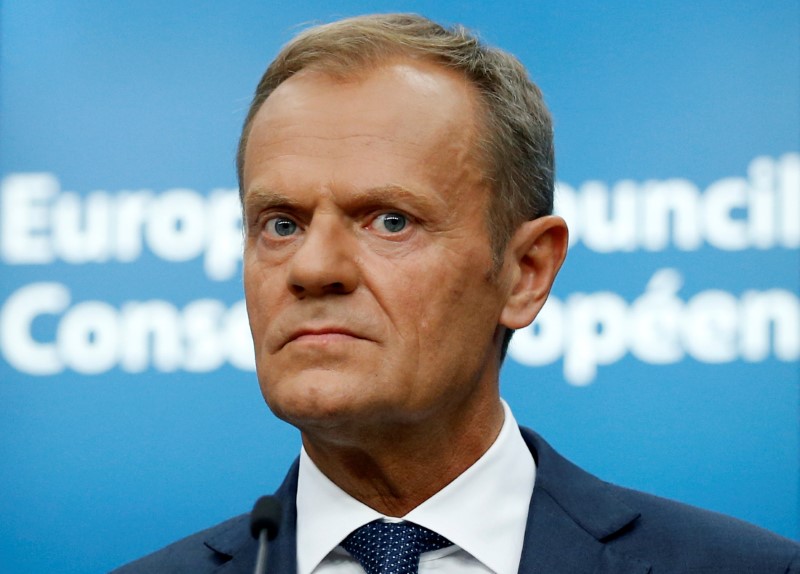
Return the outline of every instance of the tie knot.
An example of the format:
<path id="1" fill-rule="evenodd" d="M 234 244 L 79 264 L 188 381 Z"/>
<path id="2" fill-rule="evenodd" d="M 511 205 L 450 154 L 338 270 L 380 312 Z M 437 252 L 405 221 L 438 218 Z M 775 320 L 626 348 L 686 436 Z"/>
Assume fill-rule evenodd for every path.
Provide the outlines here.
<path id="1" fill-rule="evenodd" d="M 368 574 L 417 574 L 420 554 L 452 545 L 450 541 L 435 532 L 415 524 L 407 522 L 394 523 L 376 520 L 361 527 L 346 537 L 342 545 L 352 556 L 356 558 Z"/>

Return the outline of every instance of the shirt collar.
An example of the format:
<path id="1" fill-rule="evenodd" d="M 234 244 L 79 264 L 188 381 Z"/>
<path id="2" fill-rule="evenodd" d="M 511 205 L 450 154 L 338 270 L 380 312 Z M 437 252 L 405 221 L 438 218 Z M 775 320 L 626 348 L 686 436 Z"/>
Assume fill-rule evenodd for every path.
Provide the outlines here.
<path id="1" fill-rule="evenodd" d="M 443 489 L 402 518 L 435 531 L 447 538 L 498 574 L 517 573 L 522 549 L 529 505 L 536 473 L 534 460 L 522 437 L 508 405 L 503 401 L 505 419 L 497 439 L 481 458 Z M 385 516 L 348 495 L 325 476 L 302 448 L 301 452 L 297 496 L 297 528 L 298 574 L 309 574 L 351 532 L 367 523 Z"/>

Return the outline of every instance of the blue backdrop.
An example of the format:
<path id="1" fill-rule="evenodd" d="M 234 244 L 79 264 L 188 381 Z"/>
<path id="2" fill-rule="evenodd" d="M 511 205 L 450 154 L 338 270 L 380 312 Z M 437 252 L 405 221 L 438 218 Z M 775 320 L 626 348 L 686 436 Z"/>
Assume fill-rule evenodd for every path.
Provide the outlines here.
<path id="1" fill-rule="evenodd" d="M 299 449 L 298 432 L 271 417 L 258 391 L 242 306 L 234 157 L 239 130 L 255 84 L 272 56 L 305 24 L 373 11 L 416 11 L 446 23 L 463 23 L 520 57 L 544 92 L 555 118 L 559 176 L 558 209 L 570 222 L 574 243 L 551 300 L 535 326 L 517 334 L 503 372 L 503 393 L 521 422 L 538 430 L 568 457 L 605 479 L 734 515 L 798 540 L 800 471 L 800 277 L 800 5 L 797 1 L 653 3 L 421 1 L 323 2 L 135 2 L 5 0 L 0 18 L 0 572 L 101 572 L 250 507 L 255 497 L 273 490 Z"/>

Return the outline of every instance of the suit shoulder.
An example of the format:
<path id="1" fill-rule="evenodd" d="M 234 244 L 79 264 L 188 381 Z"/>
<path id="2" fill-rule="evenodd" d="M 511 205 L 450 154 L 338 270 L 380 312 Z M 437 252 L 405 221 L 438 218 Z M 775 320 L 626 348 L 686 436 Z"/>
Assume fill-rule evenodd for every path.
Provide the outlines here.
<path id="1" fill-rule="evenodd" d="M 618 486 L 610 485 L 614 495 L 631 507 L 637 509 L 640 515 L 632 527 L 617 534 L 608 542 L 630 554 L 636 554 L 645 548 L 655 550 L 661 561 L 674 565 L 680 565 L 683 571 L 753 572 L 800 573 L 800 544 L 762 528 L 732 517 L 686 504 Z M 654 561 L 654 572 L 658 572 L 656 565 L 658 561 Z M 713 564 L 714 570 L 708 570 Z"/>
<path id="2" fill-rule="evenodd" d="M 561 529 L 575 540 L 592 541 L 587 545 L 595 551 L 608 552 L 607 558 L 628 558 L 632 562 L 648 565 L 652 573 L 716 572 L 730 574 L 755 573 L 800 574 L 800 544 L 756 526 L 728 516 L 608 483 L 583 470 L 559 454 L 540 436 L 530 429 L 521 427 L 521 433 L 538 464 L 531 509 L 535 520 L 536 501 L 553 516 L 567 517 L 572 526 L 577 525 L 586 536 L 581 539 L 563 525 Z M 550 524 L 540 520 L 539 529 L 552 529 Z"/>
<path id="3" fill-rule="evenodd" d="M 243 514 L 227 520 L 212 527 L 198 532 L 172 543 L 163 548 L 114 570 L 109 574 L 151 574 L 155 572 L 162 574 L 201 574 L 205 572 L 211 572 L 229 560 L 231 556 L 218 548 L 212 548 L 206 541 L 216 538 L 224 538 L 228 533 L 239 532 L 247 526 L 248 515 Z"/>

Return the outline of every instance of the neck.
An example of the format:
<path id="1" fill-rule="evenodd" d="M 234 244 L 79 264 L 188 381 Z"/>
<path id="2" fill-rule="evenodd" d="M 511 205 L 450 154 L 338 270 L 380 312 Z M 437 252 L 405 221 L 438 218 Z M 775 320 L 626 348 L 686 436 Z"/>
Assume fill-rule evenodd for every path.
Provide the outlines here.
<path id="1" fill-rule="evenodd" d="M 492 401 L 487 401 L 470 412 L 458 411 L 458 416 L 451 420 L 440 412 L 433 421 L 418 421 L 408 424 L 382 425 L 332 437 L 329 428 L 317 434 L 313 429 L 303 431 L 303 443 L 308 455 L 326 476 L 351 496 L 384 515 L 402 517 L 446 486 L 478 460 L 494 442 L 502 427 L 505 414 L 498 396 Z"/>

